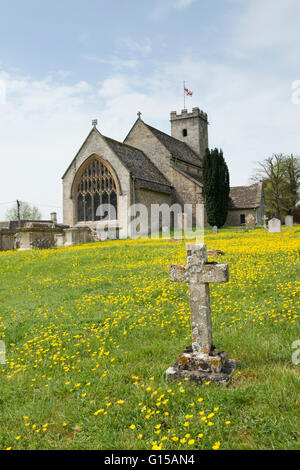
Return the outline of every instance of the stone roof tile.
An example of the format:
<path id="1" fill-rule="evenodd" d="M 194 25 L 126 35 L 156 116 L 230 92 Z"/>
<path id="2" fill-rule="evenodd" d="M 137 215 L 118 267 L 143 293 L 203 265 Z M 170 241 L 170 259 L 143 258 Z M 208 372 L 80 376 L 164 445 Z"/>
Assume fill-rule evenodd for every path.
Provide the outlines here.
<path id="1" fill-rule="evenodd" d="M 168 193 L 172 192 L 172 187 L 165 177 L 144 153 L 144 152 L 136 148 L 117 141 L 108 137 L 102 136 L 110 147 L 117 155 L 128 170 L 135 178 L 140 180 L 140 186 L 149 189 L 160 192 L 164 192 Z"/>
<path id="2" fill-rule="evenodd" d="M 149 129 L 167 149 L 171 153 L 173 157 L 177 158 L 187 163 L 201 167 L 202 161 L 200 157 L 185 143 L 149 125 L 145 123 Z"/>
<path id="3" fill-rule="evenodd" d="M 262 183 L 256 183 L 250 186 L 239 186 L 230 188 L 230 196 L 229 194 L 230 199 L 229 208 L 232 209 L 240 209 L 255 208 L 260 206 L 262 197 L 262 193 L 263 189 L 262 187 Z"/>

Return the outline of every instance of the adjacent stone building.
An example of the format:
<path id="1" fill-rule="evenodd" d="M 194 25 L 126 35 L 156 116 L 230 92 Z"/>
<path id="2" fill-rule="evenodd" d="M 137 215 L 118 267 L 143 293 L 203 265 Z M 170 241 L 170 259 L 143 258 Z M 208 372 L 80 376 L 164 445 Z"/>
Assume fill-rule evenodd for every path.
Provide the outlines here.
<path id="1" fill-rule="evenodd" d="M 255 218 L 256 224 L 263 225 L 264 221 L 263 220 L 265 213 L 265 204 L 263 190 L 263 183 L 262 182 L 247 186 L 239 186 L 230 188 L 230 199 L 228 216 L 226 222 L 226 226 L 232 226 L 245 225 L 247 216 L 251 213 Z"/>

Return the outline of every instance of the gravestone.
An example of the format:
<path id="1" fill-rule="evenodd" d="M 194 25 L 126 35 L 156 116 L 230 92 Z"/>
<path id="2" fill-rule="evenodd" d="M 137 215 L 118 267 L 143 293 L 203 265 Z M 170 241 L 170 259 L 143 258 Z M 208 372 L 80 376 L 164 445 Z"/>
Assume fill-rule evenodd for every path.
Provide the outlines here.
<path id="1" fill-rule="evenodd" d="M 288 227 L 293 227 L 293 216 L 291 215 L 287 215 L 285 218 L 285 226 Z"/>
<path id="2" fill-rule="evenodd" d="M 267 223 L 268 219 L 267 219 L 266 215 L 264 215 L 263 220 L 263 228 L 266 229 L 267 229 Z"/>
<path id="3" fill-rule="evenodd" d="M 281 231 L 281 222 L 280 220 L 276 218 L 271 218 L 268 223 L 269 233 L 280 233 Z"/>
<path id="4" fill-rule="evenodd" d="M 246 228 L 249 229 L 254 229 L 256 224 L 256 219 L 254 215 L 250 213 L 250 214 L 247 215 L 246 220 Z"/>
<path id="5" fill-rule="evenodd" d="M 228 282 L 229 278 L 228 264 L 208 263 L 208 255 L 217 255 L 222 253 L 215 250 L 207 252 L 205 244 L 193 244 L 187 246 L 187 265 L 172 265 L 168 268 L 171 281 L 178 282 L 188 282 L 189 286 L 190 307 L 192 336 L 192 345 L 187 348 L 180 354 L 178 360 L 166 370 L 166 379 L 182 379 L 186 378 L 200 382 L 207 381 L 217 382 L 223 384 L 227 382 L 231 376 L 235 366 L 235 361 L 229 360 L 227 354 L 222 351 L 218 351 L 213 344 L 212 337 L 212 328 L 210 304 L 209 283 L 217 283 Z"/>
<path id="6" fill-rule="evenodd" d="M 217 226 L 213 226 L 212 231 L 213 234 L 217 234 L 218 232 L 218 227 Z"/>

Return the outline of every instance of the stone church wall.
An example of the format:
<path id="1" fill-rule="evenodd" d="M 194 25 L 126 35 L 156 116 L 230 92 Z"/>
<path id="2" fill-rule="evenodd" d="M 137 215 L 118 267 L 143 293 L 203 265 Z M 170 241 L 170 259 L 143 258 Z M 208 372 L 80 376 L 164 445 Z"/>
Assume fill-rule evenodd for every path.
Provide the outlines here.
<path id="1" fill-rule="evenodd" d="M 118 199 L 118 216 L 120 224 L 120 238 L 127 235 L 127 228 L 128 220 L 127 216 L 128 212 L 128 208 L 131 203 L 130 190 L 130 176 L 128 170 L 124 167 L 120 161 L 96 130 L 93 130 L 80 150 L 78 154 L 65 175 L 63 181 L 63 214 L 64 224 L 72 226 L 76 225 L 75 206 L 72 199 L 72 185 L 77 172 L 83 163 L 91 156 L 95 154 L 110 164 L 118 178 L 121 188 L 121 193 Z M 125 227 L 126 234 L 122 234 Z"/>
<path id="2" fill-rule="evenodd" d="M 166 204 L 170 206 L 172 202 L 172 195 L 170 194 L 155 192 L 147 189 L 141 188 L 135 188 L 135 200 L 136 204 L 142 204 L 146 206 L 148 213 L 148 230 L 143 227 L 141 228 L 141 232 L 145 235 L 147 235 L 151 228 L 151 205 L 154 204 L 160 204 L 158 205 Z M 156 225 L 153 231 L 157 231 L 162 228 L 159 219 L 156 219 Z"/>
<path id="3" fill-rule="evenodd" d="M 142 121 L 138 121 L 124 141 L 128 145 L 130 145 L 139 149 L 143 151 L 148 157 L 156 166 L 164 176 L 168 179 L 168 174 L 170 166 L 170 154 L 168 151 L 151 132 L 147 127 Z"/>

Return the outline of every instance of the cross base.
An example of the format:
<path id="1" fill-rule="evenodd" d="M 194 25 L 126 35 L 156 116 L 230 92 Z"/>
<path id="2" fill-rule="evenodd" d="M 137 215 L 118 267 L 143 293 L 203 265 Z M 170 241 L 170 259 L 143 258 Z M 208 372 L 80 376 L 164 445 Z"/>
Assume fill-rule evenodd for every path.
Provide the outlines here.
<path id="1" fill-rule="evenodd" d="M 228 357 L 226 353 L 218 351 L 215 349 L 208 354 L 199 352 L 193 352 L 191 345 L 181 353 L 177 361 L 170 367 L 166 370 L 166 379 L 181 380 L 186 378 L 201 383 L 209 381 L 221 384 L 226 384 L 230 378 L 236 365 L 236 361 L 227 359 Z"/>

